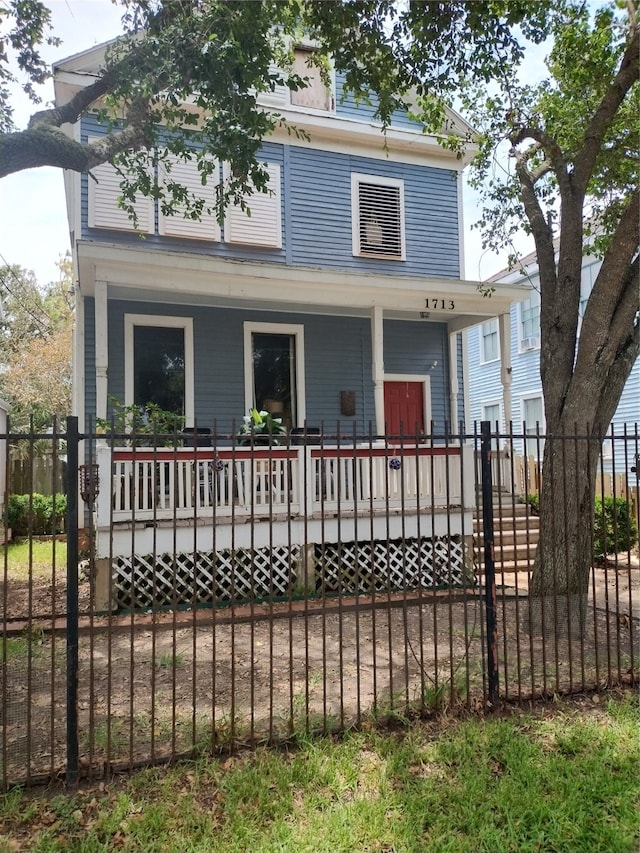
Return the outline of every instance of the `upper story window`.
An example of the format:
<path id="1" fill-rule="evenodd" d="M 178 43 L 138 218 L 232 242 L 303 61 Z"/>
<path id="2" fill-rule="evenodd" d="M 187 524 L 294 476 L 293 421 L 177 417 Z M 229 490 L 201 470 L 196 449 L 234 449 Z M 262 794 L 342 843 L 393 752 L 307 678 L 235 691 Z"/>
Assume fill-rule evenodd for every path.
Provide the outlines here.
<path id="1" fill-rule="evenodd" d="M 171 156 L 168 160 L 169 169 L 165 164 L 159 164 L 159 181 L 165 184 L 172 182 L 183 186 L 197 198 L 203 198 L 205 207 L 211 211 L 203 210 L 200 219 L 184 218 L 185 206 L 178 206 L 174 215 L 164 215 L 160 206 L 158 213 L 158 226 L 160 235 L 220 241 L 220 228 L 215 215 L 216 195 L 216 185 L 219 181 L 219 165 L 215 160 L 212 164 L 212 172 L 207 184 L 203 185 L 201 175 L 195 159 L 186 161 Z"/>
<path id="2" fill-rule="evenodd" d="M 294 51 L 292 67 L 292 71 L 299 76 L 307 79 L 307 86 L 296 91 L 290 90 L 290 102 L 292 106 L 312 109 L 327 112 L 331 110 L 333 105 L 333 100 L 331 91 L 322 78 L 319 68 L 310 61 L 313 55 L 312 48 L 296 47 Z"/>
<path id="3" fill-rule="evenodd" d="M 254 192 L 245 199 L 250 212 L 232 204 L 227 210 L 224 225 L 224 239 L 228 242 L 277 248 L 282 248 L 282 215 L 281 172 L 279 164 L 265 164 L 269 177 L 268 192 Z M 228 177 L 228 167 L 225 163 L 224 175 Z"/>
<path id="4" fill-rule="evenodd" d="M 352 178 L 352 226 L 353 252 L 355 256 L 383 258 L 397 260 L 405 260 L 404 188 L 402 180 L 353 173 Z"/>
<path id="5" fill-rule="evenodd" d="M 519 350 L 522 352 L 540 347 L 540 295 L 537 290 L 533 290 L 527 300 L 520 304 L 519 343 Z"/>
<path id="6" fill-rule="evenodd" d="M 484 363 L 499 360 L 499 344 L 498 321 L 497 317 L 492 319 L 482 324 L 481 329 L 481 362 Z"/>
<path id="7" fill-rule="evenodd" d="M 204 208 L 200 220 L 184 215 L 186 207 L 178 205 L 174 215 L 165 215 L 162 210 L 162 203 L 158 203 L 158 232 L 161 236 L 205 240 L 218 243 L 223 237 L 215 214 L 216 194 L 219 181 L 219 164 L 214 161 L 208 183 L 203 183 L 195 160 L 185 161 L 172 156 L 168 162 L 170 169 L 164 161 L 158 165 L 158 182 L 165 185 L 172 181 L 186 188 L 187 192 L 204 201 Z M 239 205 L 230 205 L 226 212 L 224 224 L 224 240 L 231 243 L 278 248 L 282 248 L 282 211 L 281 170 L 279 164 L 264 164 L 268 175 L 268 189 L 266 193 L 256 191 L 245 199 L 249 213 Z M 89 228 L 134 231 L 134 225 L 127 212 L 118 206 L 121 178 L 116 169 L 107 163 L 94 168 L 88 178 L 88 216 L 87 223 Z M 155 233 L 155 200 L 139 195 L 133 206 L 137 215 L 137 230 L 151 234 Z M 224 164 L 223 175 L 228 177 L 228 166 Z"/>
<path id="8" fill-rule="evenodd" d="M 121 192 L 120 185 L 122 178 L 117 169 L 111 164 L 107 162 L 94 167 L 88 175 L 88 228 L 111 229 L 125 231 L 135 231 L 135 227 L 127 212 L 117 205 Z M 146 233 L 153 233 L 155 224 L 154 219 L 154 202 L 152 198 L 139 195 L 133 205 L 137 218 L 137 230 Z M 89 138 L 90 143 L 96 138 Z"/>

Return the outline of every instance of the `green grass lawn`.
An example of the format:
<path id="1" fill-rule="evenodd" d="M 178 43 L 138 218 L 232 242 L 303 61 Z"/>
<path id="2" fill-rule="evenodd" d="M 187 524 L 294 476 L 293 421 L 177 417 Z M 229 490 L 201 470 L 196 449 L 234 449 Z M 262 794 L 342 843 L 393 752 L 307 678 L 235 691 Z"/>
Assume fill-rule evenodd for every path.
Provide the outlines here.
<path id="1" fill-rule="evenodd" d="M 8 577 L 17 580 L 28 580 L 30 570 L 33 578 L 50 579 L 55 548 L 55 559 L 57 567 L 66 568 L 67 545 L 65 541 L 58 540 L 54 542 L 51 538 L 41 539 L 34 539 L 30 542 L 26 539 L 10 543 L 0 549 L 0 574 L 4 574 L 5 559 Z"/>
<path id="2" fill-rule="evenodd" d="M 235 756 L 149 770 L 71 795 L 51 791 L 33 794 L 13 790 L 0 799 L 0 851 L 126 851 L 186 853 L 190 851 L 312 852 L 463 853 L 629 853 L 638 849 L 638 708 L 635 694 L 595 703 L 591 698 L 486 719 L 440 720 L 393 732 L 369 730 L 334 739 L 309 740 L 288 751 L 261 748 Z"/>

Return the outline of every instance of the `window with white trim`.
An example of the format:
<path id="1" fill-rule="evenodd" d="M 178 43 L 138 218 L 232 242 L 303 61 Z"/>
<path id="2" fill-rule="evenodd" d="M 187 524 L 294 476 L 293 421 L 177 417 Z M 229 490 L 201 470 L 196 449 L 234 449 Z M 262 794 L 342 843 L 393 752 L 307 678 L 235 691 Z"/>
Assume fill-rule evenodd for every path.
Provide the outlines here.
<path id="1" fill-rule="evenodd" d="M 164 410 L 185 417 L 187 426 L 193 422 L 194 411 L 193 356 L 193 323 L 192 318 L 126 314 L 124 319 L 125 325 L 125 404 L 143 406 L 151 402 Z"/>
<path id="2" fill-rule="evenodd" d="M 264 164 L 269 176 L 267 193 L 257 191 L 246 197 L 247 212 L 239 205 L 229 205 L 226 212 L 224 226 L 225 242 L 280 248 L 282 247 L 282 219 L 281 170 L 279 164 Z M 229 178 L 229 166 L 225 163 L 224 168 L 225 181 Z"/>
<path id="3" fill-rule="evenodd" d="M 186 209 L 185 205 L 179 205 L 173 215 L 164 215 L 160 203 L 158 213 L 159 235 L 216 241 L 220 240 L 220 227 L 215 216 L 216 194 L 216 185 L 218 181 L 218 161 L 212 162 L 212 171 L 205 186 L 202 182 L 202 178 L 195 159 L 186 161 L 170 155 L 167 159 L 170 171 L 164 163 L 159 164 L 159 180 L 164 184 L 174 182 L 185 187 L 187 192 L 204 201 L 204 208 L 200 219 L 195 219 L 184 215 Z"/>
<path id="4" fill-rule="evenodd" d="M 295 324 L 262 323 L 244 322 L 245 373 L 245 398 L 247 411 L 254 407 L 260 410 L 269 411 L 273 416 L 282 418 L 288 428 L 304 425 L 305 417 L 304 364 L 304 326 Z"/>
<path id="5" fill-rule="evenodd" d="M 519 311 L 520 320 L 519 325 L 519 351 L 524 352 L 540 347 L 540 293 L 536 290 L 532 290 L 529 297 L 520 304 Z"/>
<path id="6" fill-rule="evenodd" d="M 120 185 L 123 179 L 117 169 L 111 163 L 103 163 L 93 168 L 88 174 L 88 227 L 126 231 L 135 231 L 136 227 L 126 211 L 117 204 L 122 193 Z M 153 233 L 155 225 L 154 220 L 154 200 L 139 193 L 133 205 L 137 218 L 137 230 L 146 233 Z M 96 137 L 90 137 L 88 142 L 96 141 Z"/>
<path id="7" fill-rule="evenodd" d="M 490 422 L 492 431 L 499 430 L 501 429 L 501 407 L 500 403 L 490 403 L 482 406 L 482 419 Z"/>
<path id="8" fill-rule="evenodd" d="M 485 363 L 498 360 L 500 355 L 499 344 L 498 318 L 492 318 L 481 325 L 481 362 Z"/>
<path id="9" fill-rule="evenodd" d="M 521 409 L 525 435 L 531 437 L 526 439 L 525 444 L 525 453 L 527 457 L 532 456 L 537 459 L 542 454 L 544 442 L 541 437 L 544 433 L 545 427 L 543 400 L 541 395 L 523 397 L 521 401 Z"/>
<path id="10" fill-rule="evenodd" d="M 404 184 L 403 180 L 353 173 L 351 185 L 352 195 L 352 229 L 353 255 L 363 257 L 373 257 L 394 260 L 405 260 Z"/>

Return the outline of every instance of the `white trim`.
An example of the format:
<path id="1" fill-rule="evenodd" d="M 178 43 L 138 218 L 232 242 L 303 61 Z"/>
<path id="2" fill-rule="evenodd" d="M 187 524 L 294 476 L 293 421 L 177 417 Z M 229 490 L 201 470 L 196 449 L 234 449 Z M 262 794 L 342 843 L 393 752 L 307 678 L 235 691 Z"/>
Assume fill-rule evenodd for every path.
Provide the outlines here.
<path id="1" fill-rule="evenodd" d="M 443 291 L 455 301 L 455 311 L 449 323 L 449 331 L 457 331 L 508 310 L 511 302 L 523 298 L 520 287 L 498 284 L 490 300 L 482 296 L 477 290 L 478 282 L 447 278 L 402 275 L 402 267 L 391 267 L 395 274 L 328 269 L 222 258 L 208 254 L 167 249 L 161 252 L 141 241 L 132 246 L 85 240 L 79 243 L 77 249 L 80 280 L 83 294 L 92 296 L 94 279 L 109 281 L 110 292 L 117 291 L 122 298 L 220 306 L 248 304 L 248 300 L 259 300 L 263 307 L 292 311 L 306 310 L 370 317 L 372 307 L 383 307 L 385 316 L 422 322 L 419 312 L 424 311 L 425 297 L 442 296 Z M 181 271 L 176 279 L 176 269 Z"/>
<path id="2" fill-rule="evenodd" d="M 368 258 L 374 258 L 392 261 L 406 261 L 405 205 L 404 194 L 404 180 L 377 175 L 351 172 L 351 210 L 352 232 L 352 252 L 355 257 Z M 362 251 L 360 243 L 360 199 L 359 188 L 361 184 L 366 184 L 383 187 L 390 187 L 399 189 L 399 211 L 400 243 L 400 255 L 392 255 L 382 252 Z"/>
<path id="3" fill-rule="evenodd" d="M 78 417 L 80 431 L 86 431 L 85 416 L 85 396 L 86 392 L 85 379 L 85 297 L 76 288 L 75 299 L 75 321 L 72 334 L 72 414 Z"/>
<path id="4" fill-rule="evenodd" d="M 109 356 L 108 338 L 107 281 L 96 281 L 95 288 L 94 314 L 95 332 L 95 367 L 96 417 L 104 419 L 107 415 L 108 385 L 108 370 Z"/>
<path id="5" fill-rule="evenodd" d="M 425 433 L 429 434 L 431 429 L 432 415 L 430 377 L 428 374 L 389 374 L 385 373 L 383 379 L 384 383 L 389 382 L 410 382 L 412 383 L 421 382 L 423 386 L 423 413 Z"/>
<path id="6" fill-rule="evenodd" d="M 463 377 L 463 393 L 465 420 L 465 429 L 467 434 L 471 434 L 472 430 L 472 423 L 470 407 L 469 370 L 468 332 L 468 329 L 463 329 L 461 333 L 462 335 L 462 355 Z"/>
<path id="7" fill-rule="evenodd" d="M 134 353 L 134 326 L 155 326 L 169 328 L 181 328 L 184 332 L 185 364 L 185 426 L 193 426 L 195 414 L 194 403 L 194 352 L 193 321 L 192 317 L 182 317 L 159 315 L 125 314 L 124 319 L 125 390 L 125 405 L 131 405 L 133 401 L 134 371 L 133 357 Z"/>
<path id="8" fill-rule="evenodd" d="M 458 236 L 459 258 L 459 273 L 462 278 L 466 277 L 465 235 L 464 218 L 464 195 L 463 176 L 462 172 L 457 172 L 456 181 L 458 216 Z"/>
<path id="9" fill-rule="evenodd" d="M 243 415 L 249 412 L 256 404 L 253 395 L 254 384 L 253 365 L 252 334 L 256 333 L 290 335 L 294 335 L 296 339 L 296 426 L 303 426 L 306 420 L 305 360 L 304 353 L 304 326 L 300 324 L 271 323 L 250 321 L 245 321 L 243 325 L 244 345 L 244 374 L 245 396 L 245 411 Z"/>

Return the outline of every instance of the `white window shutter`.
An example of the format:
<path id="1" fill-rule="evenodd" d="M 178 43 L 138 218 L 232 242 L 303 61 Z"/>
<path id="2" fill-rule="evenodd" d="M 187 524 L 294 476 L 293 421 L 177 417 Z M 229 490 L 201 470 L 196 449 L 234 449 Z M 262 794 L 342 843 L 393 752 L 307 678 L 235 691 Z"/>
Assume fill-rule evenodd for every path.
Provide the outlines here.
<path id="1" fill-rule="evenodd" d="M 250 216 L 237 205 L 230 205 L 227 210 L 225 221 L 225 240 L 233 243 L 282 248 L 281 173 L 280 164 L 267 164 L 266 168 L 269 175 L 268 193 L 255 192 L 246 198 L 250 212 Z M 225 164 L 225 178 L 228 177 L 228 168 Z"/>
<path id="2" fill-rule="evenodd" d="M 371 176 L 353 174 L 352 179 L 353 251 L 354 255 L 378 257 L 400 260 L 405 258 L 404 207 L 403 186 L 402 181 Z"/>
<path id="3" fill-rule="evenodd" d="M 331 93 L 325 84 L 318 67 L 308 62 L 312 54 L 311 50 L 296 47 L 294 51 L 293 66 L 293 72 L 303 78 L 307 78 L 307 86 L 295 91 L 291 90 L 290 95 L 291 105 L 299 106 L 328 112 L 331 108 Z"/>
<path id="4" fill-rule="evenodd" d="M 289 88 L 283 83 L 276 84 L 273 91 L 265 91 L 258 93 L 258 104 L 271 107 L 284 108 L 289 105 Z M 273 62 L 269 67 L 269 73 L 274 74 L 279 73 L 280 69 Z"/>
<path id="5" fill-rule="evenodd" d="M 184 217 L 184 206 L 179 206 L 173 216 L 165 216 L 159 208 L 159 235 L 216 241 L 220 241 L 220 229 L 215 214 L 204 211 L 200 220 Z M 186 161 L 176 158 L 171 158 L 171 170 L 169 174 L 161 164 L 160 171 L 160 178 L 163 182 L 174 181 L 183 185 L 196 196 L 204 199 L 205 205 L 215 211 L 217 162 L 206 186 L 202 184 L 200 174 L 195 160 Z"/>
<path id="6" fill-rule="evenodd" d="M 133 223 L 126 212 L 118 206 L 118 199 L 121 194 L 120 185 L 122 178 L 114 167 L 109 163 L 105 163 L 93 168 L 88 176 L 88 227 L 126 231 L 132 231 L 136 230 Z M 154 233 L 154 199 L 138 195 L 134 206 L 138 219 L 137 230 L 146 233 Z"/>

